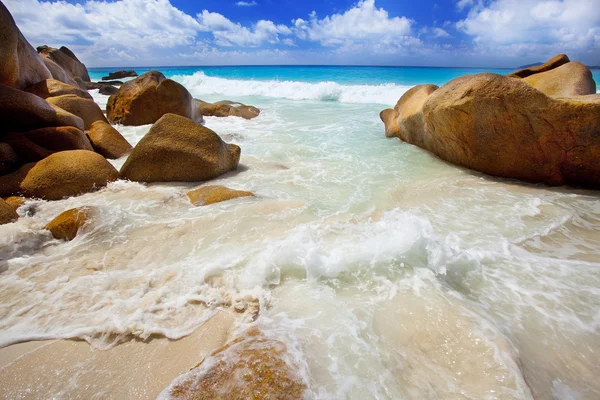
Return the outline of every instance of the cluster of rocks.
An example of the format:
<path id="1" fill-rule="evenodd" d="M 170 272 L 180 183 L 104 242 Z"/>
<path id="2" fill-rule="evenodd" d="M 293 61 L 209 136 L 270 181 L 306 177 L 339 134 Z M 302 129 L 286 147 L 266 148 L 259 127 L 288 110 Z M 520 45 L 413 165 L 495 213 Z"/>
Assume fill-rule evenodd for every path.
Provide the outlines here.
<path id="1" fill-rule="evenodd" d="M 571 184 L 600 189 L 600 95 L 596 94 L 596 85 L 590 70 L 583 64 L 570 61 L 566 55 L 559 55 L 540 66 L 530 67 L 505 76 L 487 73 L 462 76 L 440 87 L 433 85 L 419 85 L 405 92 L 394 108 L 382 111 L 380 116 L 384 123 L 386 137 L 396 137 L 429 151 L 446 161 L 495 176 L 551 185 Z"/>
<path id="2" fill-rule="evenodd" d="M 97 85 L 90 81 L 88 70 L 69 49 L 40 46 L 36 51 L 25 39 L 6 8 L 0 1 L 0 37 L 6 38 L 0 45 L 0 113 L 4 123 L 0 130 L 0 224 L 15 221 L 18 217 L 16 210 L 29 198 L 56 200 L 97 190 L 118 179 L 127 179 L 140 182 L 164 182 L 173 181 L 202 182 L 236 169 L 239 162 L 241 149 L 236 145 L 225 143 L 216 133 L 202 125 L 202 111 L 208 104 L 196 99 L 181 85 L 157 71 L 151 71 L 116 87 L 108 101 L 106 116 L 86 90 Z M 71 240 L 79 228 L 94 218 L 90 207 L 65 211 L 46 227 L 57 238 Z M 253 194 L 222 187 L 206 186 L 189 193 L 189 199 L 193 204 L 204 205 Z M 208 115 L 228 116 L 233 115 L 248 119 L 256 117 L 260 111 L 253 107 L 231 102 L 221 102 Z M 153 124 L 149 131 L 134 148 L 112 124 L 129 125 Z M 108 160 L 129 155 L 119 172 Z M 120 71 L 107 78 L 136 76 L 134 71 Z"/>

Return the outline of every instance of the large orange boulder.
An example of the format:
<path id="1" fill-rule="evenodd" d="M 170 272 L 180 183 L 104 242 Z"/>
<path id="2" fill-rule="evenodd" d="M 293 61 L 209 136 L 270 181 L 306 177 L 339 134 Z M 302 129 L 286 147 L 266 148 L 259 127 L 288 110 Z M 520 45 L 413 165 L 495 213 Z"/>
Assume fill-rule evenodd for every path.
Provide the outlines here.
<path id="1" fill-rule="evenodd" d="M 66 94 L 60 96 L 50 97 L 46 100 L 50 104 L 59 107 L 68 112 L 81 118 L 84 123 L 84 129 L 88 131 L 94 122 L 99 121 L 107 122 L 104 114 L 96 102 L 90 99 L 80 97 L 73 94 Z"/>
<path id="2" fill-rule="evenodd" d="M 534 88 L 522 80 L 487 73 L 460 77 L 432 92 L 426 100 L 422 108 L 424 126 L 412 127 L 410 132 L 400 132 L 400 138 L 430 151 L 446 161 L 495 176 L 518 179 L 530 182 L 541 182 L 552 185 L 575 184 L 600 188 L 600 123 L 600 96 L 596 95 L 567 98 L 552 98 Z M 400 127 L 404 121 L 396 121 Z"/>
<path id="3" fill-rule="evenodd" d="M 307 387 L 300 377 L 296 366 L 287 354 L 287 347 L 283 342 L 265 337 L 256 329 L 252 329 L 247 333 L 224 346 L 205 359 L 195 368 L 179 377 L 167 388 L 158 397 L 176 400 L 249 400 L 275 399 L 286 400 L 299 400 L 304 398 Z"/>
<path id="4" fill-rule="evenodd" d="M 84 130 L 84 124 L 82 119 L 56 106 L 51 105 L 45 100 L 33 94 L 6 86 L 0 84 L 0 119 L 3 123 L 0 127 L 0 134 L 4 132 L 23 132 L 46 127 L 73 126 L 81 130 Z"/>
<path id="5" fill-rule="evenodd" d="M 198 107 L 202 116 L 210 116 L 223 117 L 234 116 L 246 119 L 252 119 L 256 117 L 260 114 L 260 110 L 255 107 L 242 104 L 242 103 L 225 100 L 214 103 L 209 103 L 198 99 L 194 99 Z"/>
<path id="6" fill-rule="evenodd" d="M 121 170 L 122 177 L 135 181 L 147 182 L 166 181 L 204 181 L 236 169 L 240 158 L 240 149 L 237 145 L 224 143 L 215 132 L 187 118 L 173 114 L 166 114 L 156 122 L 134 148 Z"/>
<path id="7" fill-rule="evenodd" d="M 525 78 L 532 75 L 543 72 L 548 71 L 570 62 L 570 60 L 566 54 L 558 54 L 543 64 L 529 67 L 516 71 L 508 75 L 508 77 L 519 78 Z"/>
<path id="8" fill-rule="evenodd" d="M 1 198 L 0 199 L 0 225 L 1 225 L 16 221 L 19 217 L 15 210 L 12 206 L 8 204 Z"/>
<path id="9" fill-rule="evenodd" d="M 74 150 L 55 153 L 37 163 L 26 175 L 20 185 L 20 190 L 25 196 L 52 200 L 56 200 L 89 192 L 107 185 L 108 183 L 119 179 L 119 173 L 104 157 L 92 151 L 80 150 Z"/>
<path id="10" fill-rule="evenodd" d="M 61 240 L 70 241 L 74 239 L 80 230 L 90 223 L 98 213 L 98 209 L 95 207 L 80 207 L 78 208 L 70 209 L 60 214 L 45 226 L 45 229 L 51 232 L 54 238 Z"/>
<path id="11" fill-rule="evenodd" d="M 88 83 L 90 79 L 87 69 L 84 64 L 79 61 L 79 60 L 71 50 L 64 46 L 58 49 L 47 46 L 39 46 L 36 51 L 44 58 L 50 59 L 52 61 L 62 68 L 72 79 L 79 78 Z"/>
<path id="12" fill-rule="evenodd" d="M 106 122 L 102 121 L 96 121 L 91 125 L 90 130 L 86 132 L 93 146 L 95 151 L 109 159 L 117 159 L 129 153 L 132 149 L 131 145 L 116 129 Z"/>
<path id="13" fill-rule="evenodd" d="M 25 90 L 38 96 L 44 99 L 65 95 L 75 95 L 87 99 L 93 100 L 92 96 L 85 90 L 80 89 L 78 86 L 74 86 L 55 79 L 48 79 L 39 82 L 25 89 Z"/>
<path id="14" fill-rule="evenodd" d="M 23 89 L 38 82 L 52 77 L 50 72 L 34 49 L 26 40 L 16 25 L 14 20 L 9 12 L 2 2 L 0 2 L 0 84 L 16 88 Z"/>
<path id="15" fill-rule="evenodd" d="M 194 120 L 201 120 L 201 116 L 192 96 L 182 85 L 170 79 L 165 78 L 163 74 L 157 71 L 152 71 L 142 75 L 137 78 L 122 85 L 117 93 L 111 96 L 108 101 L 106 110 L 108 119 L 111 123 L 127 125 L 141 125 L 154 123 L 167 113 L 176 114 Z"/>

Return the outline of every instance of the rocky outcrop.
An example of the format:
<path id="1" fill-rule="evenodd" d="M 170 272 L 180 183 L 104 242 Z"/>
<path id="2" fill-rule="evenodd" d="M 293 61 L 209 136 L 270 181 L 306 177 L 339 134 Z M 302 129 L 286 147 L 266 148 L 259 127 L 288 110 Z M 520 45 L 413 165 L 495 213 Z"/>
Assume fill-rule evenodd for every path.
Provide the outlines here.
<path id="1" fill-rule="evenodd" d="M 4 143 L 0 142 L 0 175 L 5 174 L 13 170 L 19 161 L 19 159 L 16 153 L 12 147 L 8 143 Z"/>
<path id="2" fill-rule="evenodd" d="M 134 148 L 121 170 L 122 177 L 135 181 L 146 182 L 169 181 L 203 181 L 214 178 L 229 171 L 236 169 L 240 159 L 240 148 L 236 145 L 224 143 L 215 132 L 187 118 L 173 114 L 166 114 L 155 123 L 147 133 Z"/>
<path id="3" fill-rule="evenodd" d="M 82 119 L 72 114 L 65 111 L 59 107 L 53 106 L 43 99 L 31 93 L 26 92 L 9 87 L 0 85 L 0 120 L 4 121 L 0 129 L 0 133 L 5 132 L 23 132 L 46 127 L 73 126 L 81 130 L 85 127 Z"/>
<path id="4" fill-rule="evenodd" d="M 125 155 L 131 151 L 132 147 L 131 145 L 116 129 L 106 122 L 102 121 L 96 121 L 91 125 L 90 130 L 86 132 L 92 144 L 95 151 L 109 159 L 116 159 Z"/>
<path id="5" fill-rule="evenodd" d="M 41 59 L 50 72 L 53 79 L 60 81 L 69 85 L 78 87 L 85 90 L 85 86 L 80 83 L 84 81 L 78 82 L 73 78 L 59 65 L 50 59 L 45 57 Z"/>
<path id="6" fill-rule="evenodd" d="M 575 184 L 600 188 L 600 165 L 597 161 L 600 156 L 600 96 L 594 95 L 569 98 L 553 98 L 548 96 L 521 80 L 494 74 L 479 74 L 460 77 L 439 88 L 429 95 L 422 107 L 424 126 L 405 125 L 400 114 L 395 121 L 398 127 L 405 126 L 410 131 L 404 132 L 399 128 L 398 137 L 428 150 L 447 161 L 495 176 L 518 179 L 530 182 L 541 182 L 552 185 Z M 393 119 L 387 110 L 385 123 L 390 124 Z"/>
<path id="7" fill-rule="evenodd" d="M 124 83 L 116 94 L 110 97 L 107 104 L 107 119 L 112 123 L 135 126 L 154 123 L 167 113 L 176 114 L 194 120 L 201 120 L 201 116 L 190 93 L 180 84 L 172 80 L 165 78 L 163 74 L 157 71 L 150 71 L 131 81 Z"/>
<path id="8" fill-rule="evenodd" d="M 71 94 L 47 98 L 47 102 L 54 105 L 70 113 L 79 117 L 83 120 L 85 130 L 88 130 L 95 121 L 106 121 L 104 114 L 98 105 L 93 100 L 87 99 Z"/>
<path id="9" fill-rule="evenodd" d="M 596 85 L 591 72 L 586 66 L 578 62 L 569 62 L 556 68 L 543 72 L 531 75 L 523 79 L 527 83 L 551 97 L 568 97 L 592 94 L 596 94 Z"/>
<path id="10" fill-rule="evenodd" d="M 1 198 L 0 199 L 0 225 L 1 225 L 16 221 L 19 217 L 18 215 L 12 206 L 8 204 Z"/>
<path id="11" fill-rule="evenodd" d="M 105 186 L 110 182 L 119 179 L 119 174 L 111 164 L 103 157 L 95 152 L 83 150 L 74 150 L 55 153 L 37 163 L 26 175 L 20 185 L 20 192 L 28 197 L 41 198 L 49 200 L 57 200 L 67 197 L 89 192 Z"/>
<path id="12" fill-rule="evenodd" d="M 54 238 L 61 240 L 70 241 L 74 239 L 78 233 L 86 224 L 90 223 L 98 212 L 97 208 L 93 207 L 80 207 L 65 211 L 56 217 L 44 227 L 45 229 L 51 232 Z"/>
<path id="13" fill-rule="evenodd" d="M 260 110 L 256 107 L 244 105 L 245 104 L 225 100 L 214 103 L 208 103 L 198 99 L 194 99 L 198 107 L 202 116 L 210 116 L 223 117 L 234 116 L 243 118 L 248 120 L 256 117 L 260 114 Z"/>
<path id="14" fill-rule="evenodd" d="M 39 46 L 37 49 L 38 53 L 44 58 L 50 59 L 59 66 L 73 79 L 78 78 L 85 82 L 89 82 L 90 78 L 87 69 L 83 63 L 81 63 L 71 50 L 64 46 L 58 49 L 47 46 Z"/>
<path id="15" fill-rule="evenodd" d="M 0 175 L 0 196 L 4 197 L 22 193 L 21 192 L 21 184 L 24 179 L 27 175 L 30 170 L 35 166 L 35 163 L 28 163 L 23 165 L 17 170 L 11 173 L 3 175 Z"/>
<path id="16" fill-rule="evenodd" d="M 23 89 L 38 82 L 52 77 L 50 72 L 34 49 L 26 40 L 16 25 L 11 15 L 2 2 L 0 2 L 0 84 L 20 89 Z"/>
<path id="17" fill-rule="evenodd" d="M 67 84 L 59 80 L 53 79 L 48 79 L 39 82 L 25 89 L 26 91 L 34 94 L 44 99 L 65 95 L 75 95 L 82 98 L 93 100 L 92 96 L 85 90 L 80 89 L 79 87 Z"/>
<path id="18" fill-rule="evenodd" d="M 120 71 L 112 72 L 107 75 L 109 76 L 106 76 L 102 77 L 102 81 L 107 81 L 119 79 L 129 77 L 137 77 L 138 75 L 135 71 L 131 70 L 122 70 Z"/>
<path id="19" fill-rule="evenodd" d="M 231 189 L 223 186 L 213 185 L 203 186 L 197 189 L 195 189 L 187 193 L 187 196 L 192 204 L 199 206 L 207 205 L 242 197 L 254 196 L 252 192 Z"/>
<path id="20" fill-rule="evenodd" d="M 519 78 L 525 78 L 532 75 L 542 72 L 548 71 L 570 62 L 570 60 L 567 55 L 563 54 L 559 54 L 549 60 L 545 63 L 541 65 L 531 66 L 514 72 L 508 75 L 508 77 Z"/>
<path id="21" fill-rule="evenodd" d="M 86 135 L 82 131 L 74 127 L 66 126 L 64 127 L 56 127 L 42 128 L 27 132 L 9 133 L 2 139 L 13 147 L 19 158 L 20 163 L 40 160 L 55 152 L 69 150 L 93 150 L 90 142 Z"/>
<path id="22" fill-rule="evenodd" d="M 254 329 L 243 336 L 231 342 L 218 350 L 192 370 L 176 379 L 172 385 L 162 392 L 160 398 L 168 398 L 176 400 L 200 400 L 219 399 L 240 400 L 274 399 L 289 400 L 303 399 L 307 387 L 301 379 L 295 366 L 287 360 L 287 346 L 282 342 L 265 337 L 258 330 Z"/>

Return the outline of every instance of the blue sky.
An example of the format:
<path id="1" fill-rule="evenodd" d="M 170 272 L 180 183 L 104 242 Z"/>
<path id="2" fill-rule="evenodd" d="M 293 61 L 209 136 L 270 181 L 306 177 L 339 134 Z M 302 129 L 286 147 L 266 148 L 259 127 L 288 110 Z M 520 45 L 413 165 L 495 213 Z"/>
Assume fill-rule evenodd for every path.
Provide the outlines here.
<path id="1" fill-rule="evenodd" d="M 3 0 L 24 34 L 33 45 L 69 46 L 89 66 L 136 66 L 262 64 L 331 64 L 512 67 L 545 59 L 564 51 L 573 59 L 592 65 L 600 65 L 600 0 L 417 0 L 413 1 L 391 0 L 128 0 L 97 1 L 93 0 Z"/>

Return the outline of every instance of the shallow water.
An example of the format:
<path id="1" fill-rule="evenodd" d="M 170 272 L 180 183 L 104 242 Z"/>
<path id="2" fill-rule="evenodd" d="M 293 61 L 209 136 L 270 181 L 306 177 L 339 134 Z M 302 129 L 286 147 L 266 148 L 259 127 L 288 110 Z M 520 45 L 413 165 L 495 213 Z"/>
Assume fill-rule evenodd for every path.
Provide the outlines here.
<path id="1" fill-rule="evenodd" d="M 446 163 L 413 146 L 384 137 L 378 111 L 393 104 L 405 89 L 363 85 L 363 93 L 383 100 L 367 100 L 343 94 L 333 102 L 305 92 L 323 93 L 316 83 L 268 84 L 198 75 L 176 77 L 197 96 L 209 101 L 230 98 L 259 107 L 263 112 L 255 120 L 207 117 L 206 125 L 243 149 L 240 169 L 210 182 L 256 193 L 256 198 L 242 198 L 205 207 L 193 207 L 184 196 L 191 184 L 141 184 L 119 181 L 98 192 L 56 202 L 30 201 L 18 211 L 23 217 L 17 223 L 0 226 L 0 346 L 24 340 L 80 337 L 103 349 L 130 334 L 145 338 L 157 333 L 174 339 L 189 334 L 219 308 L 236 311 L 240 330 L 248 324 L 258 325 L 268 336 L 284 341 L 309 388 L 307 398 L 330 399 L 458 399 L 592 399 L 600 397 L 598 352 L 600 348 L 600 206 L 598 192 L 530 185 L 487 177 Z M 65 209 L 85 205 L 99 206 L 102 216 L 69 244 L 55 240 L 42 226 Z M 149 127 L 117 127 L 133 145 L 148 131 Z M 100 105 L 107 97 L 93 93 Z"/>

